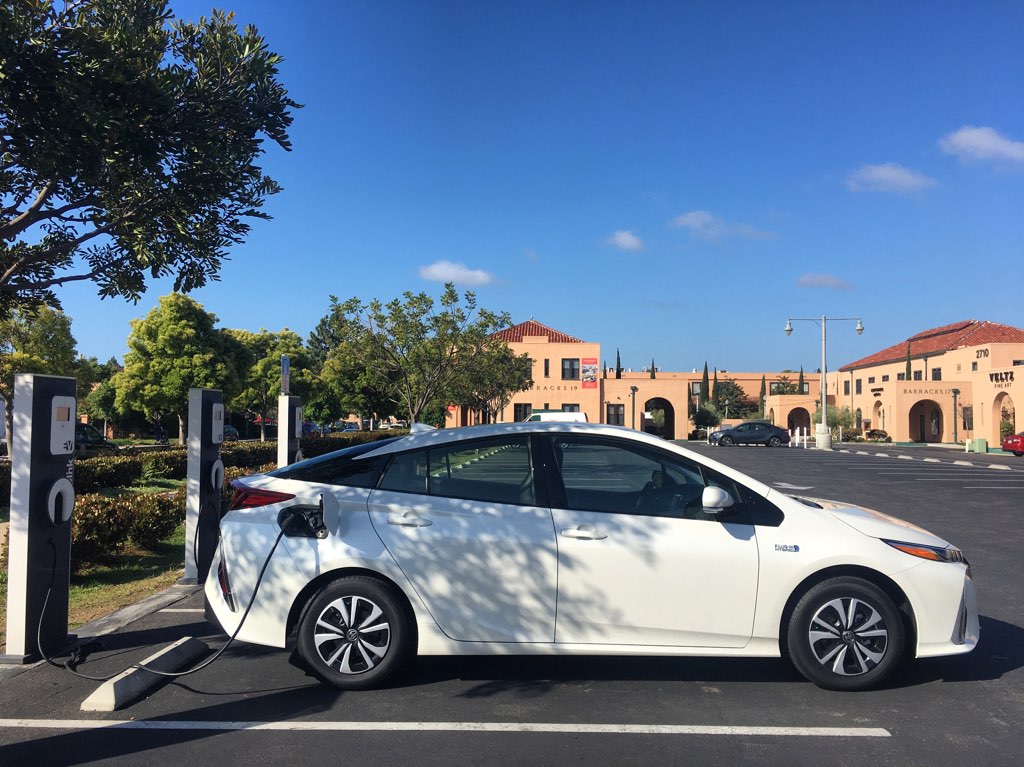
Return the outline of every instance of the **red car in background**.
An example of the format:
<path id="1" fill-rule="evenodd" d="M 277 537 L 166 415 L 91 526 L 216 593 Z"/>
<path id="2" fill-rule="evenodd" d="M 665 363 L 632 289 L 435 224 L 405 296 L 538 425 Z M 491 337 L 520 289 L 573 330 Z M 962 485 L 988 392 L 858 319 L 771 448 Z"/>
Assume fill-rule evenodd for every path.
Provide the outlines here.
<path id="1" fill-rule="evenodd" d="M 1024 431 L 1015 435 L 1011 434 L 1003 438 L 1001 445 L 1002 450 L 1010 452 L 1019 457 L 1024 456 Z"/>

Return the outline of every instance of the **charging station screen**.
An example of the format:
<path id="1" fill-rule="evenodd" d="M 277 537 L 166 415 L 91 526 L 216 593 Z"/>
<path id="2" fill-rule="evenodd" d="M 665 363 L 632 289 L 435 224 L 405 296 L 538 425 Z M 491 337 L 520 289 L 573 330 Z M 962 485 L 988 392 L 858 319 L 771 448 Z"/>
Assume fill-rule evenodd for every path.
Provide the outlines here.
<path id="1" fill-rule="evenodd" d="M 70 408 L 59 406 L 55 408 L 55 420 L 58 422 L 67 422 L 71 420 Z"/>

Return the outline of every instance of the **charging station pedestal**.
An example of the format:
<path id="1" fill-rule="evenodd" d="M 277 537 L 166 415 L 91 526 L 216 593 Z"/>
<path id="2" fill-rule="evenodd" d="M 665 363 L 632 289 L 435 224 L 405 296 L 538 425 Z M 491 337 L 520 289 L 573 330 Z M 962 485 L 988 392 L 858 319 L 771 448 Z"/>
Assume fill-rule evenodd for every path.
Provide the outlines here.
<path id="1" fill-rule="evenodd" d="M 14 390 L 7 607 L 6 652 L 0 659 L 3 663 L 25 663 L 41 659 L 40 646 L 49 653 L 62 649 L 72 638 L 68 634 L 68 608 L 72 528 L 71 517 L 74 504 L 73 473 L 74 469 L 76 407 L 76 378 L 17 373 Z"/>
<path id="2" fill-rule="evenodd" d="M 301 402 L 301 398 L 296 396 L 280 395 L 278 409 L 278 441 L 277 462 L 279 468 L 303 460 L 300 445 L 300 441 L 303 434 L 303 420 Z"/>
<path id="3" fill-rule="evenodd" d="M 205 581 L 219 542 L 219 528 L 224 471 L 221 455 L 224 430 L 224 409 L 222 392 L 218 390 L 192 388 L 189 392 L 186 528 L 185 533 L 185 575 L 178 583 L 195 586 Z"/>

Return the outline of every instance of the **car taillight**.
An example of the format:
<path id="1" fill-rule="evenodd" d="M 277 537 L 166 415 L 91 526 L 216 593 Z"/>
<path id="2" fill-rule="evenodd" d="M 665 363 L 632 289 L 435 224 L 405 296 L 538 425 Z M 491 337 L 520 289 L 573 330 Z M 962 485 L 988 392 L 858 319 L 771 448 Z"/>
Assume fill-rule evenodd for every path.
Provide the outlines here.
<path id="1" fill-rule="evenodd" d="M 248 487 L 238 480 L 232 480 L 231 485 L 235 490 L 228 511 L 247 508 L 256 508 L 294 499 L 295 495 L 292 494 Z"/>

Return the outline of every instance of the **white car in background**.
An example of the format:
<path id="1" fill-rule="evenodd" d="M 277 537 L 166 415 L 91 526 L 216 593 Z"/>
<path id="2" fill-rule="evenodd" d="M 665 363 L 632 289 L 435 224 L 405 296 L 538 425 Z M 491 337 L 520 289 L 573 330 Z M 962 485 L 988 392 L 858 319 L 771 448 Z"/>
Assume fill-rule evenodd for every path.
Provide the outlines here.
<path id="1" fill-rule="evenodd" d="M 826 689 L 857 690 L 882 684 L 907 658 L 969 653 L 978 641 L 979 623 L 970 568 L 959 550 L 924 530 L 867 509 L 790 497 L 719 463 L 643 433 L 608 425 L 542 421 L 422 432 L 353 447 L 236 482 L 232 508 L 221 521 L 221 541 L 206 586 L 208 615 L 240 640 L 279 648 L 293 645 L 319 678 L 344 690 L 376 687 L 397 672 L 412 655 L 538 654 L 774 657 L 786 655 L 807 678 Z"/>

